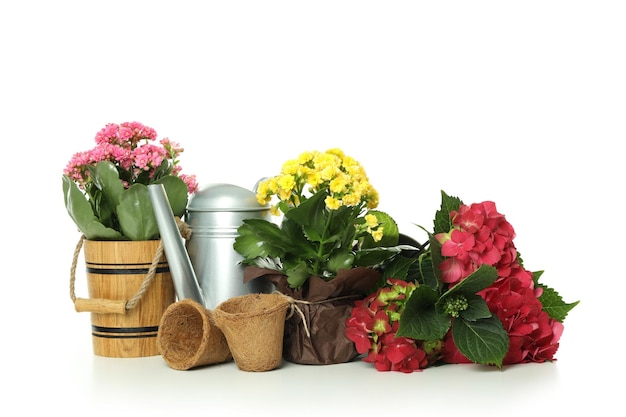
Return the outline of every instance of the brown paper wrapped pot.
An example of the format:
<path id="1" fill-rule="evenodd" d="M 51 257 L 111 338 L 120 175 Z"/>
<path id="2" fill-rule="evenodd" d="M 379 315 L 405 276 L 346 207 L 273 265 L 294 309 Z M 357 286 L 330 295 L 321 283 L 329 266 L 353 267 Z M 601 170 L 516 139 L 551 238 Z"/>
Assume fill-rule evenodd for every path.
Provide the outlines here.
<path id="1" fill-rule="evenodd" d="M 247 266 L 244 271 L 244 280 L 247 281 L 263 277 L 274 284 L 277 290 L 291 298 L 302 314 L 292 314 L 285 324 L 283 352 L 283 358 L 292 363 L 311 365 L 325 365 L 343 363 L 353 360 L 359 355 L 354 344 L 345 334 L 345 322 L 349 317 L 356 300 L 363 299 L 371 290 L 381 276 L 379 272 L 371 268 L 359 267 L 340 271 L 336 278 L 328 281 L 312 275 L 300 289 L 290 288 L 286 276 L 273 270 Z"/>
<path id="2" fill-rule="evenodd" d="M 211 312 L 199 303 L 189 299 L 185 299 L 170 305 L 163 315 L 157 337 L 157 346 L 162 357 L 171 368 L 179 370 L 186 370 L 200 366 L 226 362 L 233 358 L 224 335 L 220 329 L 214 324 Z"/>

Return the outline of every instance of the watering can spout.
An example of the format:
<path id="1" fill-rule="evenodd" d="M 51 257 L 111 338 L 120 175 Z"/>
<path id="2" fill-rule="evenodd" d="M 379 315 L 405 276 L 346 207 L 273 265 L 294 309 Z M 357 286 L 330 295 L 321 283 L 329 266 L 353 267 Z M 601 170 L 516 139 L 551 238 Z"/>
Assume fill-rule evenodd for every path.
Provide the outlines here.
<path id="1" fill-rule="evenodd" d="M 150 184 L 148 189 L 157 223 L 165 251 L 178 300 L 190 299 L 204 305 L 204 296 L 185 246 L 166 194 L 165 187 L 161 184 Z"/>

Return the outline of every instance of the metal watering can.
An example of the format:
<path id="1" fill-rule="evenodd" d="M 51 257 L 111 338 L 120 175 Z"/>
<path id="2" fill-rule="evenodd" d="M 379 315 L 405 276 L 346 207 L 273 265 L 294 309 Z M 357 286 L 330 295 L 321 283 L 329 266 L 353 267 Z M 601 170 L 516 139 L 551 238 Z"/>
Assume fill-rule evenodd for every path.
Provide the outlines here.
<path id="1" fill-rule="evenodd" d="M 233 297 L 253 293 L 267 293 L 272 291 L 271 283 L 260 280 L 253 280 L 249 283 L 243 284 L 243 274 L 244 266 L 239 263 L 244 258 L 233 249 L 234 240 L 238 235 L 237 228 L 248 218 L 270 218 L 269 206 L 258 204 L 255 192 L 235 185 L 219 183 L 214 183 L 200 188 L 191 198 L 187 208 L 186 221 L 192 231 L 190 239 L 185 243 L 181 236 L 162 184 L 148 186 L 153 206 L 178 299 L 193 299 L 211 310 L 224 301 Z"/>

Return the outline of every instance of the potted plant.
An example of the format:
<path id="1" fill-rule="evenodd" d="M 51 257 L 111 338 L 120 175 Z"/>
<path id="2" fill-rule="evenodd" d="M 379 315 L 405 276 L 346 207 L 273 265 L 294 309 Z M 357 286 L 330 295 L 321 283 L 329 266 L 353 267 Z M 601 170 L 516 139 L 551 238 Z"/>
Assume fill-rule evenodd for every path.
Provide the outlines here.
<path id="1" fill-rule="evenodd" d="M 157 131 L 136 121 L 118 124 L 108 124 L 95 135 L 95 147 L 89 150 L 75 153 L 65 167 L 62 178 L 64 202 L 68 213 L 81 234 L 75 253 L 83 246 L 91 301 L 77 298 L 73 292 L 73 272 L 71 279 L 72 297 L 77 311 L 91 311 L 92 315 L 94 352 L 102 356 L 149 356 L 157 354 L 155 336 L 162 313 L 175 300 L 174 291 L 166 260 L 159 241 L 159 233 L 147 186 L 151 184 L 163 184 L 174 214 L 180 217 L 184 215 L 189 195 L 197 190 L 196 176 L 183 174 L 178 159 L 184 148 L 166 138 L 155 144 Z M 134 308 L 140 302 L 142 308 Z"/>
<path id="2" fill-rule="evenodd" d="M 353 345 L 345 336 L 345 320 L 349 314 L 353 301 L 364 296 L 384 280 L 387 274 L 402 275 L 414 260 L 402 256 L 402 251 L 408 247 L 399 244 L 399 229 L 391 216 L 375 209 L 379 202 L 378 192 L 370 183 L 363 166 L 339 149 L 331 149 L 325 152 L 308 151 L 284 163 L 280 173 L 259 183 L 257 190 L 257 200 L 262 204 L 272 203 L 271 213 L 277 216 L 277 222 L 263 219 L 245 219 L 239 229 L 233 247 L 243 258 L 245 282 L 263 277 L 271 281 L 279 291 L 295 299 L 300 314 L 293 314 L 285 325 L 284 356 L 289 361 L 306 364 L 325 364 L 351 361 L 358 355 Z"/>

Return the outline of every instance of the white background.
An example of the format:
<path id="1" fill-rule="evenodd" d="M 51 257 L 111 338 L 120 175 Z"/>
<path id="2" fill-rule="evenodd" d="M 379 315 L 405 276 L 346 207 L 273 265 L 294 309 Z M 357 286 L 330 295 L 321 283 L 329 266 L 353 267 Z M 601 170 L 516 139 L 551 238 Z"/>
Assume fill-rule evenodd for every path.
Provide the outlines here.
<path id="1" fill-rule="evenodd" d="M 185 415 L 241 415 L 255 411 L 277 415 L 335 413 L 355 415 L 407 408 L 409 413 L 442 412 L 489 415 L 545 415 L 577 411 L 591 412 L 618 407 L 623 365 L 624 258 L 623 153 L 626 102 L 625 8 L 620 1 L 450 1 L 430 2 L 314 1 L 100 1 L 5 1 L 0 6 L 0 118 L 4 168 L 0 204 L 2 228 L 1 376 L 0 407 L 3 415 L 28 415 L 39 409 L 71 415 Z M 61 172 L 73 153 L 93 147 L 93 135 L 109 122 L 139 121 L 186 147 L 181 162 L 186 173 L 196 173 L 200 183 L 223 182 L 251 188 L 259 177 L 277 174 L 283 162 L 305 151 L 338 147 L 362 163 L 380 195 L 380 208 L 395 217 L 405 234 L 424 237 L 412 222 L 430 227 L 443 190 L 467 203 L 492 200 L 517 230 L 516 244 L 530 270 L 544 270 L 543 282 L 557 289 L 567 301 L 582 300 L 568 317 L 555 364 L 510 366 L 502 372 L 471 366 L 446 366 L 411 375 L 380 373 L 363 363 L 323 367 L 285 366 L 270 373 L 248 374 L 229 364 L 185 372 L 170 370 L 159 357 L 124 360 L 92 356 L 88 313 L 75 313 L 68 291 L 72 253 L 79 236 L 62 203 Z M 77 292 L 85 291 L 80 275 Z M 290 407 L 304 403 L 302 412 Z"/>

